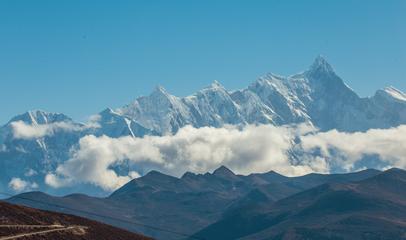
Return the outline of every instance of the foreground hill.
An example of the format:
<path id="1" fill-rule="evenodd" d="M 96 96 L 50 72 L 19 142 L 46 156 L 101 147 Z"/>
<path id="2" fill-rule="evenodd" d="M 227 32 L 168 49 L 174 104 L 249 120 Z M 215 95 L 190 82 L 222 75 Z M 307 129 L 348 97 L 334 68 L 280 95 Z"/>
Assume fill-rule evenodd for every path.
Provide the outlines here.
<path id="1" fill-rule="evenodd" d="M 252 174 L 247 176 L 237 175 L 225 167 L 220 167 L 212 173 L 200 174 L 186 173 L 180 178 L 169 176 L 156 171 L 151 172 L 144 176 L 128 183 L 106 198 L 97 198 L 79 194 L 70 195 L 63 197 L 55 197 L 39 192 L 34 192 L 22 194 L 9 199 L 8 201 L 33 207 L 56 211 L 62 211 L 68 213 L 77 214 L 136 232 L 140 232 L 158 239 L 170 240 L 175 239 L 181 239 L 185 237 L 176 234 L 157 231 L 153 229 L 136 226 L 113 220 L 109 216 L 126 221 L 136 221 L 141 223 L 188 234 L 192 234 L 217 221 L 225 214 L 239 208 L 256 204 L 274 202 L 307 189 L 327 183 L 343 183 L 362 180 L 377 175 L 381 171 L 373 170 L 365 170 L 360 172 L 345 174 L 310 174 L 298 177 L 287 177 L 272 171 L 267 173 L 259 174 Z M 81 210 L 81 212 L 69 210 L 71 209 Z M 92 212 L 99 215 L 88 214 Z"/>
<path id="2" fill-rule="evenodd" d="M 138 234 L 133 233 L 101 223 L 75 216 L 64 214 L 34 209 L 2 202 L 0 202 L 0 239 L 27 239 L 34 240 L 38 239 L 45 240 L 58 239 L 62 240 L 66 239 L 73 240 L 144 240 L 152 239 Z"/>
<path id="3" fill-rule="evenodd" d="M 324 184 L 275 202 L 264 203 L 242 207 L 229 212 L 222 219 L 199 232 L 195 235 L 207 239 L 216 240 L 246 239 L 253 240 L 278 239 L 357 239 L 386 239 L 390 240 L 401 239 L 406 239 L 406 171 L 398 169 L 391 169 L 372 177 L 361 181 L 349 183 L 334 183 Z"/>

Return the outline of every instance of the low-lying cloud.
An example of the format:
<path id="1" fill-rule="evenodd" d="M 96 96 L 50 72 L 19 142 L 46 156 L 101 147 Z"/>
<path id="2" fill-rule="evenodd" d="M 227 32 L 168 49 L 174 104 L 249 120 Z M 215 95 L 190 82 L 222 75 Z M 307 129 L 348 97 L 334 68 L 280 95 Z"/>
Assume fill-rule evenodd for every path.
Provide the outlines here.
<path id="1" fill-rule="evenodd" d="M 249 125 L 241 129 L 233 126 L 228 126 L 221 128 L 208 127 L 198 128 L 187 126 L 179 130 L 175 135 L 165 136 L 146 136 L 142 138 L 125 137 L 115 138 L 104 136 L 98 137 L 91 135 L 86 136 L 80 139 L 77 149 L 73 151 L 71 158 L 57 167 L 56 171 L 49 173 L 45 180 L 47 184 L 56 188 L 83 182 L 92 184 L 100 187 L 107 191 L 115 190 L 133 178 L 143 174 L 150 170 L 155 169 L 171 175 L 179 176 L 187 171 L 202 173 L 213 170 L 221 165 L 225 165 L 237 173 L 244 174 L 273 170 L 285 175 L 293 176 L 316 172 L 328 173 L 331 169 L 331 165 L 342 165 L 342 169 L 349 170 L 358 170 L 353 166 L 367 155 L 377 155 L 388 166 L 406 167 L 406 125 L 391 129 L 371 130 L 366 132 L 344 133 L 334 130 L 326 132 L 320 132 L 310 126 L 302 124 L 296 126 Z M 127 172 L 118 171 L 116 166 L 127 166 Z M 301 152 L 296 159 L 291 157 L 296 152 Z"/>
<path id="2" fill-rule="evenodd" d="M 83 125 L 75 124 L 71 122 L 59 122 L 44 124 L 28 124 L 22 121 L 17 121 L 10 123 L 12 129 L 13 137 L 16 139 L 26 139 L 26 140 L 30 139 L 41 138 L 47 136 L 52 136 L 56 132 L 61 131 L 70 132 L 77 131 L 81 131 L 90 127 Z"/>
<path id="3" fill-rule="evenodd" d="M 13 191 L 18 192 L 28 191 L 39 188 L 38 187 L 38 184 L 34 182 L 31 182 L 23 180 L 20 178 L 12 178 L 9 183 L 8 185 Z"/>
<path id="4" fill-rule="evenodd" d="M 339 132 L 337 130 L 333 130 L 326 132 L 317 132 L 300 137 L 302 141 L 301 146 L 304 151 L 308 153 L 316 149 L 319 149 L 321 155 L 331 161 L 334 161 L 344 169 L 350 171 L 354 170 L 354 165 L 365 156 L 372 155 L 378 156 L 380 160 L 390 166 L 394 166 L 402 168 L 406 168 L 406 125 L 402 125 L 398 127 L 387 129 L 372 129 L 365 132 L 357 132 L 353 133 Z"/>

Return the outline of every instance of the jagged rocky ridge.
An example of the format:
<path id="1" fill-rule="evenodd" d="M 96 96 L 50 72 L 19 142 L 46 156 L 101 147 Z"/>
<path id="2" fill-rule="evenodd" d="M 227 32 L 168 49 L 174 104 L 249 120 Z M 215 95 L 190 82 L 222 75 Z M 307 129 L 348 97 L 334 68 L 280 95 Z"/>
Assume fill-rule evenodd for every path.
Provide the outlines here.
<path id="1" fill-rule="evenodd" d="M 373 97 L 361 98 L 343 82 L 324 58 L 318 57 L 307 71 L 288 77 L 283 77 L 269 73 L 242 90 L 228 91 L 218 81 L 190 96 L 182 98 L 171 95 L 163 87 L 157 87 L 151 95 L 139 98 L 130 104 L 110 112 L 137 122 L 144 127 L 162 134 L 175 132 L 180 128 L 186 125 L 191 125 L 196 127 L 209 126 L 219 127 L 225 124 L 273 124 L 278 125 L 307 122 L 311 123 L 322 130 L 336 129 L 343 131 L 362 131 L 372 128 L 386 128 L 396 126 L 406 122 L 406 95 L 400 91 L 390 87 L 377 91 Z"/>

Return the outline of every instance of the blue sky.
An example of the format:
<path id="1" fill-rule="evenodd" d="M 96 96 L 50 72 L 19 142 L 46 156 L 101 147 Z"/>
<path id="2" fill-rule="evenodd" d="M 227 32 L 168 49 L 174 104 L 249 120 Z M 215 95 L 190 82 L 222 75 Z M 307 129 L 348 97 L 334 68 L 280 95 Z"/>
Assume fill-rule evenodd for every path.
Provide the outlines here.
<path id="1" fill-rule="evenodd" d="M 4 123 L 17 114 L 32 109 L 63 112 L 77 120 L 84 120 L 86 116 L 96 113 L 107 107 L 118 107 L 131 101 L 140 95 L 148 95 L 157 84 L 164 86 L 171 93 L 182 96 L 188 95 L 218 79 L 228 89 L 242 88 L 267 72 L 289 75 L 306 69 L 318 54 L 324 55 L 334 67 L 339 75 L 361 96 L 371 96 L 377 88 L 392 85 L 405 92 L 406 87 L 406 0 L 372 1 L 357 1 L 351 0 L 329 1 L 322 0 L 294 1 L 290 0 L 268 1 L 152 1 L 87 1 L 1 0 L 0 5 L 0 123 Z"/>

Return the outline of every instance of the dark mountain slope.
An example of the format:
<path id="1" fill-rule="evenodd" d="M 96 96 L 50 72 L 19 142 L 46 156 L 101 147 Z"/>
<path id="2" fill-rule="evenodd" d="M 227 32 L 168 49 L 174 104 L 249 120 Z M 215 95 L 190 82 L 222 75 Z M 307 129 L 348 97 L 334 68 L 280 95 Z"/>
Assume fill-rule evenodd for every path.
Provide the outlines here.
<path id="1" fill-rule="evenodd" d="M 255 206 L 240 208 L 228 213 L 223 219 L 195 234 L 208 239 L 259 239 L 366 239 L 406 239 L 406 171 L 398 169 L 392 169 L 367 179 L 350 183 L 328 183 L 299 193 L 276 202 L 261 203 Z"/>

